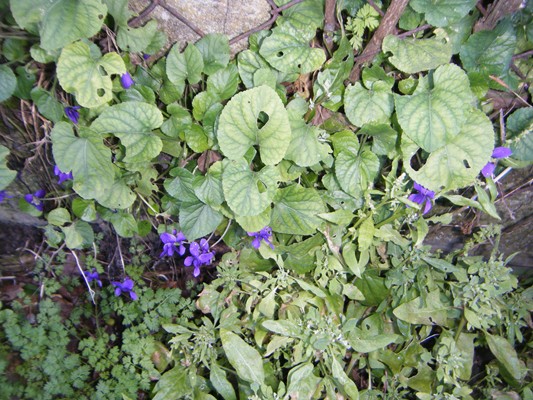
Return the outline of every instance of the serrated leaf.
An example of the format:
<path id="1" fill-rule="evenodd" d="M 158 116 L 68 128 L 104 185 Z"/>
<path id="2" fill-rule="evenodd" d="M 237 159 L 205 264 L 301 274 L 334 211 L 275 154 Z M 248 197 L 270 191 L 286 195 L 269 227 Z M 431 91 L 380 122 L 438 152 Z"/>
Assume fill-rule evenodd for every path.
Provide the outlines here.
<path id="1" fill-rule="evenodd" d="M 69 226 L 61 228 L 65 236 L 65 242 L 66 246 L 70 249 L 81 249 L 88 246 L 92 245 L 94 238 L 94 233 L 92 228 L 87 222 L 83 221 L 77 221 Z"/>
<path id="2" fill-rule="evenodd" d="M 222 34 L 207 34 L 198 41 L 195 45 L 202 55 L 204 66 L 204 70 L 205 74 L 210 75 L 222 68 L 226 67 L 230 59 L 230 54 L 229 41 L 227 36 Z"/>
<path id="3" fill-rule="evenodd" d="M 433 75 L 433 88 L 429 89 L 427 77 L 423 78 L 414 94 L 410 96 L 395 96 L 395 102 L 398 121 L 405 134 L 424 150 L 431 152 L 440 148 L 454 139 L 459 133 L 463 127 L 469 109 L 472 96 L 467 75 L 457 66 L 450 64 L 438 68 Z"/>
<path id="4" fill-rule="evenodd" d="M 294 73 L 305 74 L 319 69 L 326 60 L 325 52 L 322 49 L 310 47 L 309 43 L 315 35 L 315 29 L 308 27 L 300 29 L 295 29 L 288 25 L 284 25 L 274 29 L 271 35 L 263 40 L 259 52 L 271 66 L 285 73 Z"/>
<path id="5" fill-rule="evenodd" d="M 521 108 L 512 113 L 507 119 L 506 123 L 507 133 L 507 140 L 506 145 L 510 147 L 513 153 L 512 158 L 523 161 L 533 161 L 533 108 Z"/>
<path id="6" fill-rule="evenodd" d="M 40 30 L 41 38 L 41 47 L 46 50 L 52 50 L 60 48 L 79 39 L 90 38 L 99 32 L 107 14 L 107 7 L 99 0 L 55 0 L 51 6 L 45 12 Z"/>
<path id="7" fill-rule="evenodd" d="M 7 100 L 14 93 L 17 86 L 17 78 L 13 72 L 8 66 L 4 65 L 0 65 L 0 102 Z"/>
<path id="8" fill-rule="evenodd" d="M 276 168 L 269 166 L 264 167 L 261 171 L 257 172 L 251 171 L 245 160 L 229 162 L 224 166 L 222 177 L 223 190 L 225 198 L 229 206 L 234 213 L 239 216 L 254 216 L 260 214 L 269 206 L 273 199 L 277 188 L 278 174 Z"/>
<path id="9" fill-rule="evenodd" d="M 6 162 L 6 158 L 9 154 L 9 150 L 4 146 L 0 145 L 0 190 L 5 189 L 13 180 L 16 176 L 16 171 L 10 170 L 7 166 Z"/>
<path id="10" fill-rule="evenodd" d="M 363 191 L 367 190 L 377 176 L 379 169 L 379 160 L 377 156 L 370 151 L 366 150 L 359 154 L 346 150 L 342 150 L 338 155 L 335 164 L 335 175 L 343 190 L 347 193 L 355 197 L 360 197 Z"/>
<path id="11" fill-rule="evenodd" d="M 262 359 L 261 356 L 257 350 L 249 345 L 242 339 L 232 332 L 222 329 L 221 328 L 220 335 L 223 349 L 229 362 L 235 369 L 238 376 L 246 382 L 253 383 L 260 385 L 264 383 L 265 377 Z"/>
<path id="12" fill-rule="evenodd" d="M 217 136 L 221 150 L 231 160 L 241 159 L 252 146 L 258 145 L 261 159 L 266 165 L 273 165 L 279 163 L 283 158 L 289 145 L 291 137 L 291 131 L 287 113 L 279 97 L 274 90 L 266 86 L 261 86 L 237 94 L 229 101 L 220 115 Z"/>
<path id="13" fill-rule="evenodd" d="M 393 35 L 388 35 L 383 41 L 382 47 L 384 52 L 391 52 L 393 55 L 388 59 L 394 66 L 403 72 L 411 74 L 436 68 L 442 64 L 446 64 L 450 61 L 452 54 L 452 46 L 446 34 L 443 30 L 436 30 L 436 37 L 425 39 L 415 39 L 411 38 L 401 39 Z"/>
<path id="14" fill-rule="evenodd" d="M 237 400 L 234 388 L 228 380 L 227 381 L 226 372 L 215 363 L 212 363 L 210 369 L 210 374 L 209 379 L 212 385 L 223 398 L 225 400 Z"/>
<path id="15" fill-rule="evenodd" d="M 112 133 L 120 139 L 122 144 L 126 149 L 126 155 L 123 162 L 136 163 L 149 161 L 158 155 L 162 149 L 162 143 L 160 138 L 152 133 L 152 130 L 159 128 L 163 122 L 163 117 L 161 111 L 154 105 L 142 102 L 126 102 L 106 108 L 94 122 L 90 127 L 100 134 L 108 133 Z"/>
<path id="16" fill-rule="evenodd" d="M 512 24 L 504 21 L 498 25 L 495 29 L 479 31 L 471 35 L 461 49 L 459 54 L 464 67 L 468 71 L 478 71 L 488 75 L 502 76 L 508 69 L 516 46 L 516 36 Z"/>
<path id="17" fill-rule="evenodd" d="M 477 0 L 411 0 L 410 5 L 415 11 L 425 14 L 425 18 L 428 23 L 437 27 L 443 27 L 455 23 L 468 14 L 471 9 L 475 6 Z"/>
<path id="18" fill-rule="evenodd" d="M 61 171 L 72 171 L 74 177 L 73 189 L 82 197 L 86 199 L 92 199 L 96 197 L 102 196 L 109 192 L 114 182 L 114 167 L 111 161 L 111 150 L 105 146 L 100 135 L 89 129 L 80 127 L 78 136 L 74 135 L 71 124 L 64 122 L 59 122 L 54 127 L 51 133 L 52 145 L 52 149 L 55 161 Z"/>
<path id="19" fill-rule="evenodd" d="M 76 42 L 65 47 L 62 51 L 57 64 L 57 76 L 62 87 L 67 92 L 75 95 L 78 102 L 81 106 L 89 108 L 96 107 L 106 103 L 112 99 L 112 86 L 111 75 L 116 74 L 122 74 L 126 72 L 125 64 L 121 58 L 117 53 L 108 53 L 101 57 L 94 57 L 91 53 L 89 46 L 82 42 Z"/>
<path id="20" fill-rule="evenodd" d="M 209 206 L 197 200 L 196 202 L 185 202 L 180 206 L 179 217 L 181 229 L 189 241 L 194 240 L 212 233 L 223 220 L 223 215 Z"/>
<path id="21" fill-rule="evenodd" d="M 134 52 L 145 52 L 147 47 L 149 46 L 157 32 L 158 26 L 155 20 L 148 21 L 144 26 L 136 28 L 131 27 L 126 24 L 120 26 L 118 30 L 117 39 L 117 44 L 123 51 Z M 168 63 L 168 57 L 167 59 L 167 65 Z"/>
<path id="22" fill-rule="evenodd" d="M 393 314 L 398 318 L 411 324 L 436 325 L 446 326 L 447 312 L 449 307 L 443 304 L 440 299 L 440 292 L 436 289 L 423 297 L 419 296 L 412 300 L 402 304 L 393 310 Z"/>
<path id="23" fill-rule="evenodd" d="M 402 140 L 402 150 L 404 162 L 404 166 L 410 177 L 424 187 L 437 192 L 442 189 L 451 190 L 466 186 L 472 183 L 481 170 L 490 159 L 494 140 L 494 133 L 491 121 L 483 112 L 473 109 L 468 114 L 460 133 L 446 145 L 431 153 L 423 165 L 416 172 L 411 166 L 411 159 L 419 149 L 417 145 L 407 140 Z"/>
<path id="24" fill-rule="evenodd" d="M 167 57 L 166 68 L 167 76 L 172 83 L 181 85 L 186 80 L 191 84 L 196 84 L 201 78 L 204 66 L 204 62 L 201 53 L 195 45 L 189 44 L 184 51 L 180 53 L 179 44 L 175 44 L 171 49 Z"/>
<path id="25" fill-rule="evenodd" d="M 317 215 L 324 212 L 325 208 L 322 199 L 316 190 L 308 188 L 295 184 L 279 190 L 274 199 L 274 207 L 272 211 L 271 222 L 271 226 L 274 231 L 282 233 L 305 235 L 312 235 L 323 221 Z"/>
<path id="26" fill-rule="evenodd" d="M 389 88 L 385 87 L 385 85 L 377 86 L 375 90 L 367 90 L 358 81 L 355 85 L 349 86 L 346 90 L 344 97 L 346 115 L 353 124 L 360 127 L 369 122 L 388 122 L 394 108 L 394 100 Z"/>

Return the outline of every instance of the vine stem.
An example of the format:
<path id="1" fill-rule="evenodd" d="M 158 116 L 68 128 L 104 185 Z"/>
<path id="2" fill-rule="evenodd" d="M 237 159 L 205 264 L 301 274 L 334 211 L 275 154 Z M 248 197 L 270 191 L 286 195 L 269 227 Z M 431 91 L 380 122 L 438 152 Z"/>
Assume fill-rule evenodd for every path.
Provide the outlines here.
<path id="1" fill-rule="evenodd" d="M 74 250 L 71 250 L 71 254 L 72 254 L 74 258 L 81 275 L 83 278 L 89 291 L 93 304 L 96 305 L 95 298 L 95 291 L 91 288 L 86 276 L 81 266 L 79 259 Z"/>

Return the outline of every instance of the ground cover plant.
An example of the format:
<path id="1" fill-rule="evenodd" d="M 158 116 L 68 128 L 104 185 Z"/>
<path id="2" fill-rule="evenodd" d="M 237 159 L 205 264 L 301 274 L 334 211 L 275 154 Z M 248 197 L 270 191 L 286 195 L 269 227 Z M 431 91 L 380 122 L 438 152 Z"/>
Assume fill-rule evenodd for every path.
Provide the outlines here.
<path id="1" fill-rule="evenodd" d="M 170 45 L 154 21 L 134 27 L 127 0 L 16 0 L 0 2 L 2 35 L 0 89 L 3 112 L 31 107 L 43 136 L 28 144 L 43 161 L 54 181 L 48 188 L 32 187 L 20 195 L 13 188 L 17 180 L 10 161 L 17 150 L 5 134 L 0 149 L 0 200 L 42 219 L 43 242 L 32 253 L 36 264 L 23 284 L 0 282 L 8 292 L 0 308 L 0 399 L 92 398 L 97 399 L 417 399 L 533 398 L 530 370 L 532 291 L 527 279 L 520 281 L 507 266 L 511 259 L 498 253 L 499 225 L 480 226 L 457 251 L 445 253 L 423 243 L 432 226 L 451 223 L 456 208 L 467 207 L 497 218 L 498 181 L 510 170 L 529 166 L 532 160 L 531 54 L 533 46 L 532 4 L 498 2 L 402 0 L 383 1 L 271 1 L 275 23 L 270 29 L 248 32 L 249 48 L 231 57 L 228 37 L 211 33 L 184 47 Z M 509 94 L 511 101 L 496 109 L 495 92 Z M 487 258 L 474 253 L 484 242 L 495 246 Z M 6 117 L 11 127 L 25 128 Z"/>

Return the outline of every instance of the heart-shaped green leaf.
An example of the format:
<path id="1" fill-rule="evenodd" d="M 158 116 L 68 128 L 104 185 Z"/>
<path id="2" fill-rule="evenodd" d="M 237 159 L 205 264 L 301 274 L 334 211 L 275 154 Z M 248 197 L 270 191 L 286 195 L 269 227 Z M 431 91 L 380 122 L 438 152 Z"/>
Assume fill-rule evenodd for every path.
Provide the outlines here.
<path id="1" fill-rule="evenodd" d="M 340 185 L 345 192 L 357 198 L 361 196 L 363 192 L 368 189 L 370 185 L 377 176 L 379 169 L 379 160 L 377 156 L 370 151 L 366 150 L 359 154 L 353 152 L 348 150 L 342 150 L 338 155 L 335 164 L 335 174 Z"/>
<path id="2" fill-rule="evenodd" d="M 266 86 L 256 87 L 237 94 L 230 100 L 220 115 L 217 136 L 221 150 L 231 160 L 240 160 L 251 146 L 258 145 L 261 159 L 265 165 L 273 165 L 278 163 L 283 159 L 291 139 L 291 130 L 287 113 L 279 97 L 274 90 Z"/>
<path id="3" fill-rule="evenodd" d="M 428 23 L 437 27 L 443 27 L 455 23 L 468 14 L 471 9 L 475 6 L 477 0 L 412 0 L 409 4 L 415 11 L 425 14 L 425 18 Z"/>
<path id="4" fill-rule="evenodd" d="M 197 200 L 196 202 L 189 202 L 181 204 L 179 214 L 180 226 L 184 234 L 188 240 L 194 240 L 209 234 L 213 232 L 222 221 L 224 217 L 220 213 L 214 210 L 208 205 Z"/>
<path id="5" fill-rule="evenodd" d="M 347 88 L 344 96 L 345 102 L 345 107 L 346 115 L 350 121 L 357 126 L 362 127 L 365 123 L 374 122 L 388 122 L 394 108 L 394 100 L 388 84 L 379 81 L 374 83 L 371 90 L 366 89 L 358 82 L 354 85 Z"/>
<path id="6" fill-rule="evenodd" d="M 152 130 L 159 128 L 163 122 L 162 112 L 154 105 L 142 102 L 125 102 L 105 109 L 90 127 L 95 131 L 102 134 L 111 133 L 120 138 L 122 144 L 126 149 L 126 155 L 123 162 L 135 163 L 149 161 L 160 153 L 162 149 L 162 143 L 160 138 L 152 133 Z"/>
<path id="7" fill-rule="evenodd" d="M 201 75 L 203 71 L 204 65 L 202 54 L 195 45 L 189 44 L 181 54 L 179 50 L 180 44 L 175 44 L 170 51 L 167 58 L 166 67 L 167 76 L 172 83 L 182 85 L 187 79 L 190 84 L 195 84 L 201 79 Z"/>
<path id="8" fill-rule="evenodd" d="M 88 45 L 82 42 L 76 42 L 65 47 L 62 51 L 57 64 L 57 76 L 62 87 L 67 92 L 75 95 L 78 102 L 81 106 L 89 108 L 99 106 L 106 103 L 112 99 L 112 85 L 111 74 L 124 74 L 126 70 L 123 60 L 117 53 L 108 53 L 101 57 L 94 57 Z"/>

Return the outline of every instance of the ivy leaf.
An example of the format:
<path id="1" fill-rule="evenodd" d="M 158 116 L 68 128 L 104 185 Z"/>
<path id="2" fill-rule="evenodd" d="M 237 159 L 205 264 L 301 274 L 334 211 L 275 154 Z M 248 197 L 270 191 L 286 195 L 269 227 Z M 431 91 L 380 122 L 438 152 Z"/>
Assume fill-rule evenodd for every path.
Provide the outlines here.
<path id="1" fill-rule="evenodd" d="M 11 69 L 5 65 L 0 65 L 0 102 L 4 101 L 11 97 L 15 91 L 17 84 L 17 79 L 15 75 Z"/>
<path id="2" fill-rule="evenodd" d="M 273 29 L 272 34 L 263 40 L 259 52 L 271 66 L 285 73 L 294 73 L 305 74 L 319 69 L 326 60 L 325 52 L 319 48 L 311 48 L 308 43 L 312 40 L 316 33 L 314 28 L 310 26 L 303 27 L 300 29 L 296 29 L 286 24 Z"/>
<path id="3" fill-rule="evenodd" d="M 428 23 L 437 27 L 445 27 L 458 21 L 469 13 L 469 11 L 476 5 L 476 0 L 412 0 L 409 4 L 415 11 L 425 14 L 425 18 Z"/>
<path id="4" fill-rule="evenodd" d="M 235 369 L 239 378 L 243 379 L 244 381 L 260 385 L 264 383 L 265 379 L 265 375 L 261 356 L 258 351 L 247 343 L 233 332 L 222 329 L 220 331 L 220 336 L 222 343 L 222 347 L 226 355 L 229 362 Z"/>
<path id="5" fill-rule="evenodd" d="M 261 159 L 265 165 L 273 165 L 278 163 L 283 159 L 291 139 L 291 130 L 288 115 L 279 97 L 274 90 L 266 86 L 262 86 L 241 92 L 234 96 L 227 104 L 220 116 L 217 134 L 218 142 L 223 153 L 231 160 L 241 159 L 251 146 L 258 145 Z"/>
<path id="6" fill-rule="evenodd" d="M 464 67 L 468 72 L 475 71 L 482 72 L 487 75 L 492 75 L 501 76 L 508 70 L 516 45 L 516 36 L 512 23 L 504 21 L 498 24 L 496 28 L 492 30 L 485 30 L 477 32 L 471 35 L 461 49 L 459 54 Z"/>
<path id="7" fill-rule="evenodd" d="M 511 149 L 513 153 L 512 158 L 523 161 L 533 161 L 533 108 L 522 108 L 517 110 L 507 118 L 506 124 L 507 132 L 507 144 Z"/>
<path id="8" fill-rule="evenodd" d="M 47 9 L 44 15 L 40 31 L 41 37 L 41 47 L 46 50 L 52 50 L 60 48 L 79 39 L 90 38 L 99 32 L 102 26 L 104 19 L 107 14 L 107 7 L 99 0 L 55 0 Z"/>
<path id="9" fill-rule="evenodd" d="M 230 58 L 230 54 L 229 41 L 226 35 L 220 34 L 207 34 L 195 44 L 202 56 L 203 60 L 205 74 L 210 75 L 222 68 L 224 68 L 228 65 Z"/>
<path id="10" fill-rule="evenodd" d="M 0 145 L 0 190 L 2 190 L 9 185 L 16 176 L 16 171 L 10 170 L 7 166 L 6 162 L 6 158 L 9 154 L 9 150 L 4 146 Z"/>
<path id="11" fill-rule="evenodd" d="M 81 106 L 89 108 L 96 107 L 106 103 L 112 99 L 112 87 L 111 74 L 124 74 L 126 70 L 123 60 L 117 53 L 108 53 L 101 57 L 96 57 L 92 55 L 89 46 L 82 42 L 76 42 L 65 47 L 62 51 L 57 64 L 57 76 L 62 87 L 67 92 L 75 95 L 78 102 Z"/>
<path id="12" fill-rule="evenodd" d="M 117 39 L 117 44 L 122 50 L 130 52 L 145 52 L 147 48 L 151 43 L 155 36 L 158 28 L 157 21 L 152 20 L 149 21 L 143 26 L 136 28 L 129 27 L 127 24 L 121 25 L 118 30 Z"/>
<path id="13" fill-rule="evenodd" d="M 209 234 L 213 232 L 222 221 L 224 217 L 220 213 L 214 210 L 208 205 L 198 201 L 192 202 L 184 202 L 180 207 L 179 216 L 180 226 L 185 236 L 191 241 Z"/>
<path id="14" fill-rule="evenodd" d="M 123 162 L 135 163 L 149 161 L 158 155 L 162 149 L 162 143 L 160 138 L 152 133 L 152 130 L 159 128 L 163 122 L 163 117 L 161 111 L 154 105 L 142 102 L 125 102 L 106 108 L 94 122 L 90 127 L 100 134 L 111 133 L 120 138 L 122 144 L 126 149 L 126 155 Z"/>
<path id="15" fill-rule="evenodd" d="M 175 44 L 169 52 L 166 63 L 166 70 L 168 78 L 172 83 L 181 85 L 186 79 L 191 84 L 195 84 L 199 82 L 204 68 L 204 62 L 200 51 L 194 44 L 189 44 L 182 54 L 179 50 L 179 44 Z"/>
<path id="16" fill-rule="evenodd" d="M 379 83 L 374 83 L 371 90 L 366 89 L 358 82 L 352 85 L 347 88 L 344 96 L 345 102 L 345 111 L 348 118 L 353 124 L 360 127 L 366 123 L 373 122 L 388 122 L 394 108 L 394 99 L 390 90 L 387 84 L 383 84 Z"/>
<path id="17" fill-rule="evenodd" d="M 436 37 L 425 39 L 413 39 L 411 38 L 401 39 L 393 35 L 389 35 L 384 39 L 382 48 L 384 52 L 391 52 L 393 55 L 388 59 L 393 65 L 403 72 L 411 74 L 436 68 L 441 65 L 449 63 L 452 53 L 452 46 L 445 32 L 441 29 L 436 29 Z"/>
<path id="18" fill-rule="evenodd" d="M 309 188 L 305 188 L 299 185 L 295 184 L 279 190 L 274 199 L 274 207 L 272 211 L 271 224 L 272 229 L 277 232 L 284 233 L 302 235 L 309 235 L 313 234 L 322 222 L 318 215 L 326 211 L 322 199 L 316 190 Z"/>
<path id="19" fill-rule="evenodd" d="M 433 191 L 438 191 L 442 189 L 451 190 L 470 185 L 489 160 L 492 152 L 494 140 L 494 133 L 491 121 L 484 113 L 478 110 L 472 109 L 469 113 L 460 133 L 446 145 L 431 153 L 423 166 L 416 170 L 411 167 L 411 159 L 420 148 L 408 140 L 402 139 L 402 150 L 405 167 L 410 177 L 421 185 Z"/>
<path id="20" fill-rule="evenodd" d="M 360 154 L 347 150 L 342 150 L 338 155 L 335 164 L 335 175 L 341 186 L 344 191 L 356 198 L 361 197 L 363 191 L 365 191 L 377 176 L 379 169 L 379 160 L 377 156 L 367 149 Z"/>
<path id="21" fill-rule="evenodd" d="M 430 152 L 443 146 L 459 134 L 466 117 L 466 112 L 471 108 L 470 104 L 472 96 L 467 75 L 457 66 L 450 64 L 437 68 L 432 77 L 433 88 L 429 87 L 428 77 L 422 78 L 414 94 L 410 96 L 395 96 L 395 102 L 398 121 L 405 134 L 424 150 Z"/>
<path id="22" fill-rule="evenodd" d="M 277 188 L 278 173 L 276 168 L 269 166 L 264 167 L 261 171 L 257 172 L 251 171 L 246 161 L 241 160 L 239 161 L 227 162 L 224 168 L 222 176 L 222 184 L 225 198 L 229 206 L 234 213 L 239 216 L 254 216 L 263 212 L 272 201 Z"/>
<path id="23" fill-rule="evenodd" d="M 80 128 L 78 136 L 74 135 L 71 124 L 64 122 L 59 122 L 54 127 L 51 133 L 53 155 L 56 163 L 61 171 L 72 171 L 74 179 L 73 188 L 82 198 L 89 199 L 104 196 L 110 191 L 114 181 L 114 167 L 111 161 L 111 151 L 103 143 L 101 136 L 88 128 Z"/>

